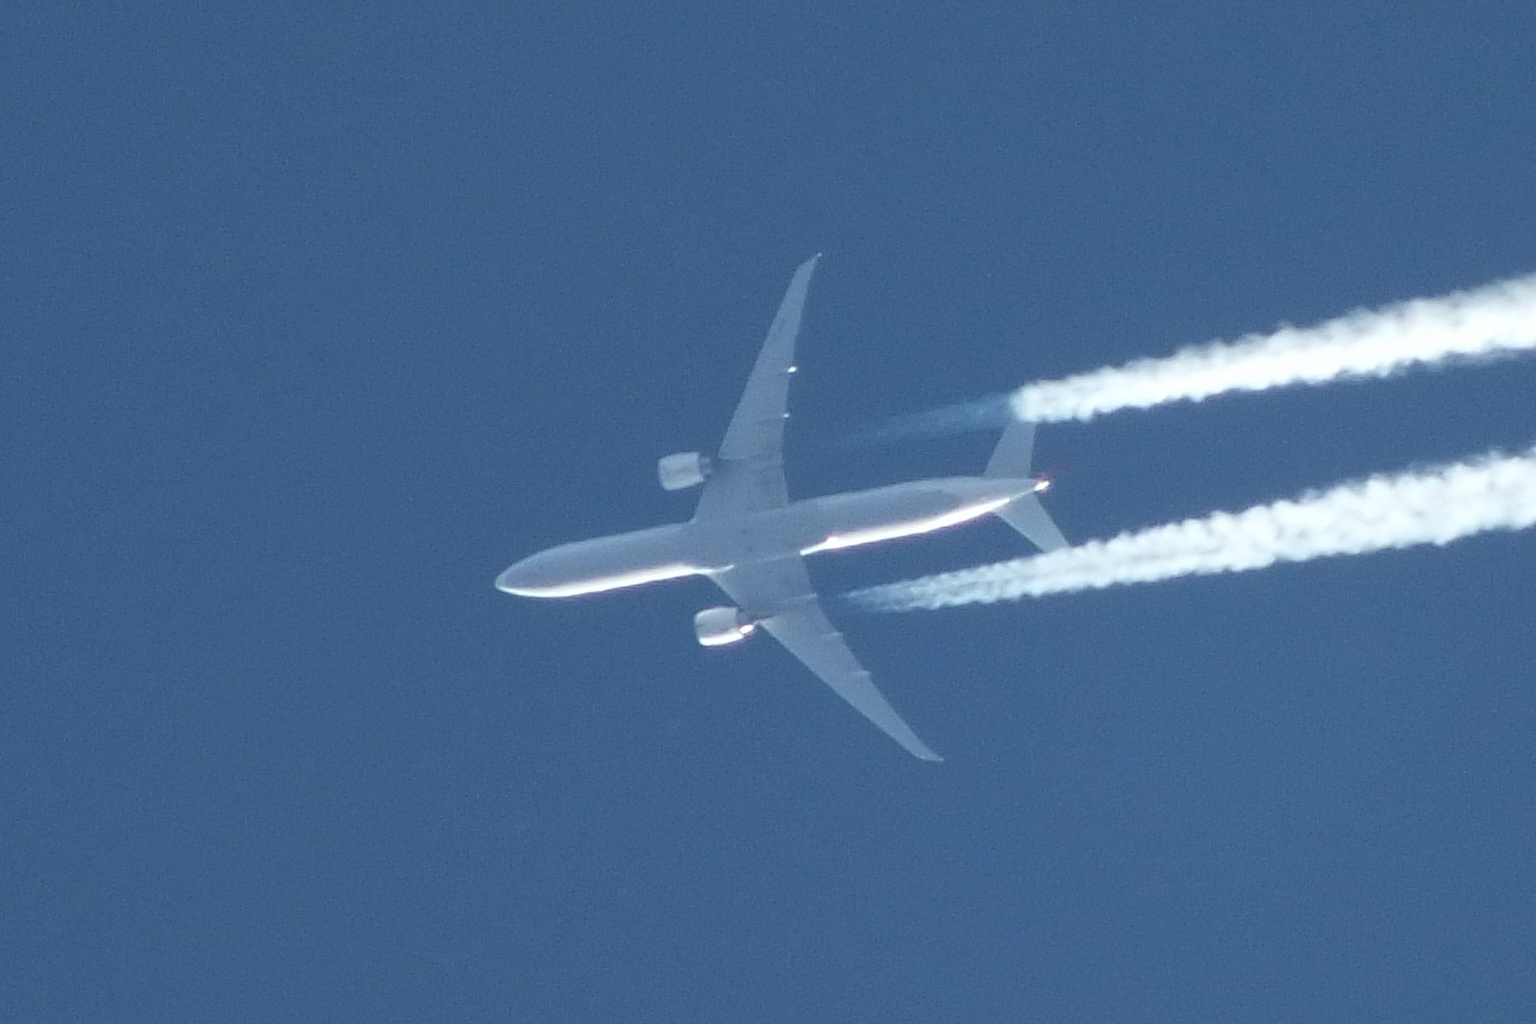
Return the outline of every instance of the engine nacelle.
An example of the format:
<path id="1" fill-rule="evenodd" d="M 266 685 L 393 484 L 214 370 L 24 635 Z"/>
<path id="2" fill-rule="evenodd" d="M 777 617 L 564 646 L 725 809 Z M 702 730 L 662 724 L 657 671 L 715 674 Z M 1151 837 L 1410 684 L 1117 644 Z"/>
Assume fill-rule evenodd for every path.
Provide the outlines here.
<path id="1" fill-rule="evenodd" d="M 683 490 L 700 484 L 708 477 L 713 468 L 711 459 L 696 452 L 686 452 L 669 455 L 660 459 L 657 465 L 657 475 L 662 488 L 668 491 Z"/>
<path id="2" fill-rule="evenodd" d="M 708 608 L 697 613 L 694 620 L 695 631 L 699 644 L 708 647 L 728 645 L 743 640 L 755 631 L 756 623 L 735 607 L 721 606 Z"/>

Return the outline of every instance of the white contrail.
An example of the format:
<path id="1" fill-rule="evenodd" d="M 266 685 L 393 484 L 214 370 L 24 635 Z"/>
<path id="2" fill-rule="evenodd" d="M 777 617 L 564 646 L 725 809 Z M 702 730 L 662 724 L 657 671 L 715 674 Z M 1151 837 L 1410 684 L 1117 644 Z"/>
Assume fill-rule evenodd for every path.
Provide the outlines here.
<path id="1" fill-rule="evenodd" d="M 1524 529 L 1536 525 L 1536 451 L 1517 456 L 1486 455 L 1478 459 L 1395 476 L 1376 476 L 1291 500 L 1159 526 L 1040 555 L 866 589 L 848 596 L 857 603 L 873 610 L 902 611 L 1011 600 L 1186 576 L 1250 570 L 1288 562 L 1429 544 L 1443 545 L 1484 531 Z"/>
<path id="2" fill-rule="evenodd" d="M 1343 378 L 1382 377 L 1415 365 L 1433 366 L 1457 359 L 1483 357 L 1536 348 L 1536 274 L 1438 298 L 1414 300 L 1372 311 L 1358 311 L 1310 328 L 1286 327 L 1270 335 L 1250 335 L 1229 343 L 1216 343 L 1183 349 L 1168 357 L 1143 359 L 1058 380 L 1030 383 L 1013 394 L 1014 413 L 1020 418 L 1040 422 L 1083 420 L 1120 409 L 1141 409 L 1181 400 L 1197 401 L 1228 391 L 1258 391 L 1295 384 L 1320 384 Z"/>
<path id="3" fill-rule="evenodd" d="M 1005 393 L 924 412 L 893 417 L 876 426 L 863 429 L 853 434 L 844 445 L 851 450 L 869 449 L 909 439 L 924 439 L 985 430 L 998 430 L 1013 418 L 1011 394 Z"/>

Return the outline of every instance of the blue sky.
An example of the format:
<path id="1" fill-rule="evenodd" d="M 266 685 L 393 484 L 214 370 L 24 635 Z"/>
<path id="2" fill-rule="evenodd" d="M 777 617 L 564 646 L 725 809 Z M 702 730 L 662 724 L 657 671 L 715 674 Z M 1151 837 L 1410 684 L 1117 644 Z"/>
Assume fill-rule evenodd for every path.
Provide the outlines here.
<path id="1" fill-rule="evenodd" d="M 6 605 L 0 654 L 0 1011 L 14 1020 L 706 1020 L 1529 1021 L 1535 1013 L 1536 635 L 1531 535 L 987 608 L 840 619 L 852 644 L 944 765 L 915 763 L 768 643 L 701 651 L 688 620 L 716 597 L 702 580 L 572 603 L 517 601 L 490 587 L 498 570 L 547 544 L 685 518 L 691 503 L 654 485 L 657 456 L 716 445 L 791 269 L 818 250 L 788 439 L 796 495 L 979 469 L 992 439 L 980 434 L 854 453 L 846 440 L 872 423 L 1048 377 L 1536 270 L 1536 15 L 1524 4 L 1001 4 L 914 9 L 819 5 L 57 5 L 20 1 L 0 14 L 3 198 Z M 1039 461 L 1061 469 L 1050 507 L 1074 540 L 1275 498 L 1349 477 L 1536 441 L 1536 362 L 1516 360 L 1377 383 L 1225 399 L 1041 430 Z M 828 592 L 1017 554 L 1018 538 L 994 523 L 815 563 Z"/>

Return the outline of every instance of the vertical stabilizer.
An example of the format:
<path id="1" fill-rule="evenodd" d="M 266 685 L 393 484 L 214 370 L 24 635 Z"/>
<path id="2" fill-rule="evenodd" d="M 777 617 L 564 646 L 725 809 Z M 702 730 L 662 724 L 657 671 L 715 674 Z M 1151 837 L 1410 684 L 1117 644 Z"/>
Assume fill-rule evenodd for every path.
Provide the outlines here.
<path id="1" fill-rule="evenodd" d="M 983 473 L 984 477 L 1020 479 L 1029 477 L 1036 424 L 1010 416 L 997 445 Z"/>
<path id="2" fill-rule="evenodd" d="M 1029 480 L 1036 424 L 1032 422 L 1010 418 L 983 473 L 986 478 Z M 995 511 L 995 515 L 1007 523 L 1043 551 L 1050 551 L 1069 546 L 1061 532 L 1045 510 L 1034 492 L 1022 495 Z"/>

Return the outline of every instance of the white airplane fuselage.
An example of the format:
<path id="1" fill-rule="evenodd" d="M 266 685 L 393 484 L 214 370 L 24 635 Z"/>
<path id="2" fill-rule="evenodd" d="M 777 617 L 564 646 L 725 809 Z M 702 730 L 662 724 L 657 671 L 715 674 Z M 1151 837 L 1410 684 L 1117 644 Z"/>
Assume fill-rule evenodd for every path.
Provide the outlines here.
<path id="1" fill-rule="evenodd" d="M 783 445 L 798 334 L 816 256 L 795 269 L 717 450 L 709 457 L 698 451 L 671 453 L 656 462 L 657 481 L 667 492 L 702 487 L 690 521 L 553 547 L 514 564 L 497 577 L 496 586 L 507 593 L 538 598 L 570 598 L 689 576 L 706 576 L 731 603 L 699 610 L 692 621 L 696 638 L 705 648 L 733 644 L 756 632 L 765 633 L 851 707 L 915 757 L 927 761 L 941 760 L 890 705 L 824 610 L 803 561 L 804 556 L 932 532 L 993 514 L 1044 552 L 1069 546 L 1037 498 L 1048 482 L 1030 476 L 1035 424 L 1010 417 L 980 475 L 941 477 L 791 502 L 784 472 Z"/>
<path id="2" fill-rule="evenodd" d="M 745 515 L 684 522 L 556 546 L 522 560 L 500 574 L 495 585 L 506 593 L 539 598 L 571 597 L 621 589 L 668 579 L 721 572 L 731 567 L 870 544 L 947 528 L 992 513 L 1020 496 L 1046 489 L 1046 482 L 1028 478 L 945 477 L 812 498 Z"/>

